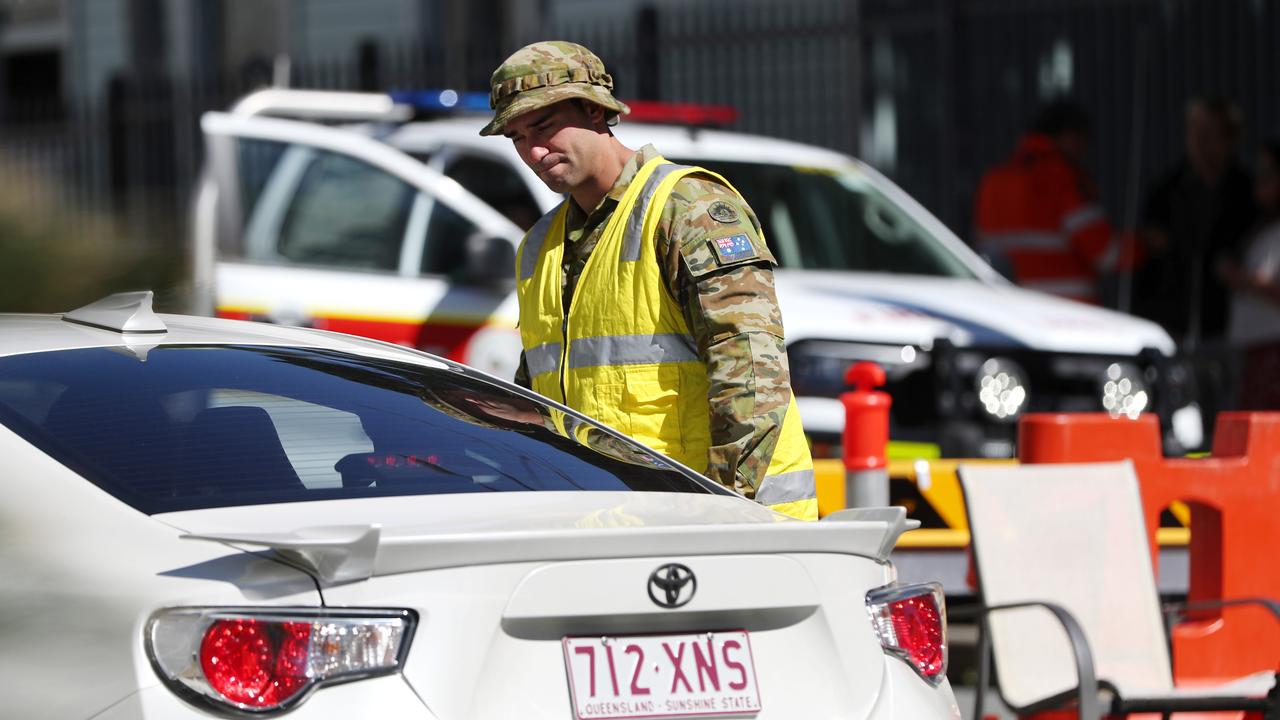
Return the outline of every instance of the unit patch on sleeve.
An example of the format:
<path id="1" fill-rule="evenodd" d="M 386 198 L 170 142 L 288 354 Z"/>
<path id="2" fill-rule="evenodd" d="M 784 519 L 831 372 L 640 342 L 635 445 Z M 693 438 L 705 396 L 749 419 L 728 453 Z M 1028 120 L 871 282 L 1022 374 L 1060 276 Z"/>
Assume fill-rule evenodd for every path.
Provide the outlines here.
<path id="1" fill-rule="evenodd" d="M 716 221 L 727 224 L 737 222 L 739 216 L 737 211 L 729 204 L 723 201 L 714 201 L 708 209 L 708 214 Z"/>
<path id="2" fill-rule="evenodd" d="M 710 240 L 720 264 L 725 265 L 759 257 L 758 253 L 747 234 L 742 233 Z"/>

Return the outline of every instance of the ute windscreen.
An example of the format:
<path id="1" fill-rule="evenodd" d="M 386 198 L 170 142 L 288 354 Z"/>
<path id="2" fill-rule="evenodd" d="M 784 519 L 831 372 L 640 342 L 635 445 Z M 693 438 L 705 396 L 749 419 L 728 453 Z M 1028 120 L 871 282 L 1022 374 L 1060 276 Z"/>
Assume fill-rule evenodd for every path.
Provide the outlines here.
<path id="1" fill-rule="evenodd" d="M 154 348 L 140 358 L 123 349 L 77 349 L 0 358 L 0 422 L 116 497 L 147 514 L 212 507 L 344 498 L 455 493 L 621 490 L 714 493 L 708 481 L 679 470 L 667 460 L 588 421 L 455 368 L 419 366 L 325 350 L 250 346 L 172 346 Z"/>
<path id="2" fill-rule="evenodd" d="M 884 194 L 869 177 L 852 167 L 844 170 L 793 167 L 764 163 L 694 160 L 672 160 L 702 166 L 724 175 L 743 195 L 761 223 L 768 244 L 782 268 L 857 271 L 973 279 L 973 272 L 933 234 L 892 199 Z"/>

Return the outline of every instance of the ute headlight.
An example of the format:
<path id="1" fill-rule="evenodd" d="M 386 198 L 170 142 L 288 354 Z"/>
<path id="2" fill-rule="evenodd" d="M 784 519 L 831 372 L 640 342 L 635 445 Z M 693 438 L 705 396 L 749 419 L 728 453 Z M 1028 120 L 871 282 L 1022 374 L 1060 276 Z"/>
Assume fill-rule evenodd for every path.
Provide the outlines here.
<path id="1" fill-rule="evenodd" d="M 1112 363 L 1107 368 L 1102 382 L 1101 403 L 1104 409 L 1113 417 L 1128 417 L 1134 420 L 1149 406 L 1150 398 L 1145 382 L 1138 368 L 1128 363 Z"/>
<path id="2" fill-rule="evenodd" d="M 992 419 L 1004 422 L 1015 421 L 1025 408 L 1028 400 L 1028 383 L 1025 374 L 1019 365 L 1010 359 L 995 357 L 985 360 L 977 375 L 976 382 L 979 404 L 983 412 Z"/>

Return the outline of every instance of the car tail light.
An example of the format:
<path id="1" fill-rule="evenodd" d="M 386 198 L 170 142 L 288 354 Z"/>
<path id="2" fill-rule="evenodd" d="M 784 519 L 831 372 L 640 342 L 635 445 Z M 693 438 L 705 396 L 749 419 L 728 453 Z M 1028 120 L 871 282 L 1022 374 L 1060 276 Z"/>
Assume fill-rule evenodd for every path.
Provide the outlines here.
<path id="1" fill-rule="evenodd" d="M 153 613 L 146 630 L 146 649 L 155 671 L 170 688 L 189 701 L 219 709 L 253 712 L 281 711 L 297 705 L 314 689 L 326 683 L 350 680 L 397 672 L 402 666 L 416 623 L 416 616 L 409 610 L 336 610 L 281 608 L 204 608 L 170 608 Z"/>
<path id="2" fill-rule="evenodd" d="M 866 601 L 870 617 L 885 652 L 904 659 L 924 680 L 936 686 L 945 677 L 948 660 L 944 596 L 940 586 L 933 583 L 914 585 L 891 585 L 873 590 L 867 594 Z"/>

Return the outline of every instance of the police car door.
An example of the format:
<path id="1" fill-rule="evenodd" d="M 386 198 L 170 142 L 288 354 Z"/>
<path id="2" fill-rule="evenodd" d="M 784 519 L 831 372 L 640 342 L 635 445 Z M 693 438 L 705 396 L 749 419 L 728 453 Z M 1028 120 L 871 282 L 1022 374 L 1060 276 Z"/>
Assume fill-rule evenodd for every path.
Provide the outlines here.
<path id="1" fill-rule="evenodd" d="M 445 355 L 510 378 L 519 354 L 512 286 L 514 251 L 522 232 L 512 222 L 448 178 L 399 151 L 361 132 L 281 119 L 209 113 L 202 118 L 209 160 L 196 201 L 195 234 L 196 281 L 206 298 L 205 310 L 226 317 L 314 327 L 372 337 Z"/>

